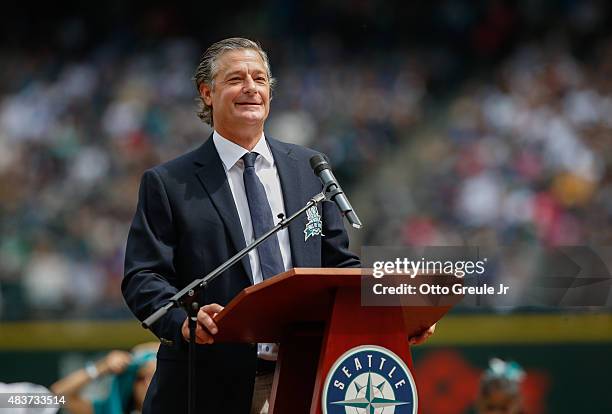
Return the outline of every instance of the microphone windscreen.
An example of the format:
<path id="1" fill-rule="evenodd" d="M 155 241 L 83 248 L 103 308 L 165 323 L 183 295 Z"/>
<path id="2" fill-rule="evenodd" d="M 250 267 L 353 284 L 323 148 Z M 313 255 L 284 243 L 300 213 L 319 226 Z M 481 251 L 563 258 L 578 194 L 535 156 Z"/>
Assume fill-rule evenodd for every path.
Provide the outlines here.
<path id="1" fill-rule="evenodd" d="M 327 157 L 322 154 L 316 154 L 309 159 L 311 167 L 317 175 L 318 175 L 320 171 L 331 168 L 328 163 L 328 161 Z"/>

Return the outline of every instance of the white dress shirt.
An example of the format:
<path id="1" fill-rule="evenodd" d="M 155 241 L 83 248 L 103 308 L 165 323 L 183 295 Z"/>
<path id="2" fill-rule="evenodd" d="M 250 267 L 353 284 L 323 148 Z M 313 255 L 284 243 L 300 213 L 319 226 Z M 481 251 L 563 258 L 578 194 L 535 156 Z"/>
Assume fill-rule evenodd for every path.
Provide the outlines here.
<path id="1" fill-rule="evenodd" d="M 221 136 L 218 132 L 213 131 L 213 142 L 224 166 L 229 184 L 238 213 L 246 244 L 248 245 L 254 241 L 254 235 L 251 217 L 243 179 L 244 165 L 242 156 L 250 151 Z M 278 224 L 280 220 L 277 216 L 281 213 L 285 216 L 284 201 L 280 181 L 275 162 L 264 135 L 262 136 L 252 151 L 261 154 L 255 161 L 255 172 L 264 187 L 269 204 L 272 212 L 274 224 Z M 277 233 L 284 269 L 288 271 L 292 266 L 289 237 L 287 228 Z M 256 250 L 252 250 L 248 254 L 255 285 L 263 280 L 261 271 L 259 258 Z M 258 344 L 258 357 L 275 361 L 278 349 L 277 344 Z"/>

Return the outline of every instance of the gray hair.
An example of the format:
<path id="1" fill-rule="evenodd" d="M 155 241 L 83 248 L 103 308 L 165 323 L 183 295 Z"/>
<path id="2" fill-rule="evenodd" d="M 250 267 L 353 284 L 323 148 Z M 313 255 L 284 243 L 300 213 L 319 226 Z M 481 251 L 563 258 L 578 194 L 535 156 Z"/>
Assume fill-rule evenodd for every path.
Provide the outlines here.
<path id="1" fill-rule="evenodd" d="M 217 62 L 220 56 L 226 52 L 234 50 L 247 49 L 251 49 L 257 51 L 261 57 L 267 73 L 271 92 L 276 82 L 272 76 L 270 66 L 267 55 L 259 43 L 245 38 L 234 37 L 225 39 L 217 42 L 213 44 L 205 51 L 201 57 L 193 78 L 198 94 L 199 111 L 197 113 L 198 117 L 204 122 L 214 128 L 212 115 L 213 107 L 206 104 L 200 94 L 200 85 L 205 84 L 214 90 L 214 79 L 218 71 Z"/>

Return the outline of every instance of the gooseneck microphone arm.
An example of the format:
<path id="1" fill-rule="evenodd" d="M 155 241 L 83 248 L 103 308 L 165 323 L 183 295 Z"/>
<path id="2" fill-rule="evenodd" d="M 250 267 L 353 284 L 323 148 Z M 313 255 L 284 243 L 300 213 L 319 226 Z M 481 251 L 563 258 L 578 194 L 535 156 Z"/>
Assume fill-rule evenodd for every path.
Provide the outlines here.
<path id="1" fill-rule="evenodd" d="M 282 229 L 288 227 L 290 223 L 307 210 L 326 199 L 325 194 L 321 193 L 316 195 L 303 207 L 291 216 L 287 218 L 282 218 L 279 223 L 251 243 L 204 277 L 196 279 L 176 294 L 172 296 L 167 304 L 158 309 L 142 322 L 142 326 L 147 329 L 170 310 L 175 307 L 182 306 L 180 307 L 188 308 L 192 302 L 197 290 L 204 288 L 217 277 L 232 266 L 237 263 L 252 250 L 262 243 L 268 238 Z M 189 312 L 196 309 L 185 309 Z"/>

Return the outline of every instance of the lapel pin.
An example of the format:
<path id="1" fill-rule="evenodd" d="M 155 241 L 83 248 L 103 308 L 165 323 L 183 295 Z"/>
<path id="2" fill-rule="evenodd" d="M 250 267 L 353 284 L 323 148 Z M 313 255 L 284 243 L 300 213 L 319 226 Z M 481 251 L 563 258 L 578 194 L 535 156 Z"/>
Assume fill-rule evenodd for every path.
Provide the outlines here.
<path id="1" fill-rule="evenodd" d="M 322 233 L 322 220 L 320 215 L 316 206 L 311 206 L 306 212 L 308 221 L 307 222 L 304 230 L 305 238 L 305 242 L 312 236 L 318 236 L 316 235 L 324 236 Z"/>

